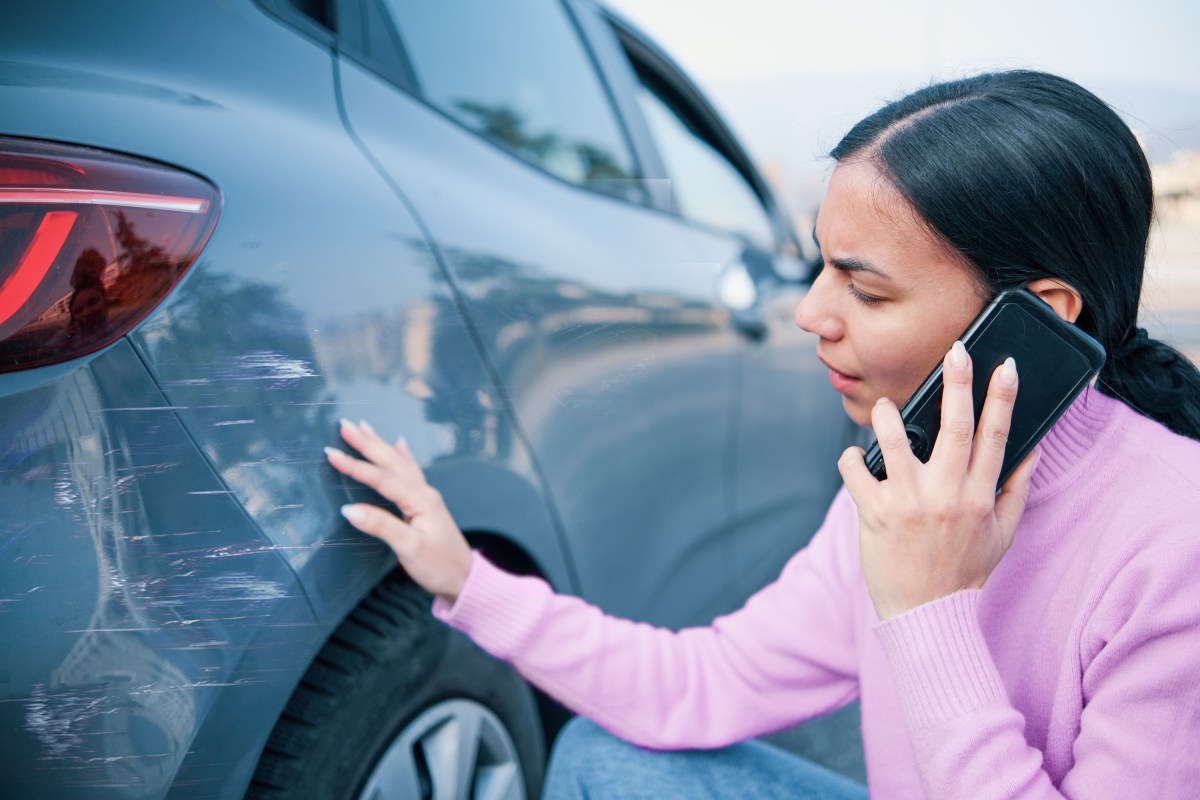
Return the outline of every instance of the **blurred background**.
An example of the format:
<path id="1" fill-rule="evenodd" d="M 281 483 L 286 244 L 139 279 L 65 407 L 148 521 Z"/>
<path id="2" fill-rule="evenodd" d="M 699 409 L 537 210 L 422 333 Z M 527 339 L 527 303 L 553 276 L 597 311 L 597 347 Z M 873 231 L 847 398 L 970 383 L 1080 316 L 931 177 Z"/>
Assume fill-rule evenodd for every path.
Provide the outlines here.
<path id="1" fill-rule="evenodd" d="M 799 235 L 807 236 L 831 166 L 825 155 L 853 123 L 882 104 L 931 81 L 963 76 L 984 69 L 1033 68 L 1059 73 L 1091 89 L 1121 113 L 1142 141 L 1153 167 L 1158 217 L 1152 237 L 1143 301 L 1143 323 L 1156 338 L 1170 341 L 1200 364 L 1200 46 L 1200 4 L 1192 0 L 1149 0 L 1136 4 L 1123 0 L 1015 0 L 956 3 L 945 0 L 860 0 L 846 4 L 765 0 L 607 0 L 609 4 L 655 38 L 689 72 L 734 128 L 794 219 Z"/>

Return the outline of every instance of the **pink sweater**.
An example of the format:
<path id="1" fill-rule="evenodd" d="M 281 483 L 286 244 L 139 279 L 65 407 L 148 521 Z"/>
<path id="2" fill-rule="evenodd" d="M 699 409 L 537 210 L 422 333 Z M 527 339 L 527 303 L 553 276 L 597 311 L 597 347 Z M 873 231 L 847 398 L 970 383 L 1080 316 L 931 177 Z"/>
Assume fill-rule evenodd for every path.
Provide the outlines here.
<path id="1" fill-rule="evenodd" d="M 1030 500 L 1011 549 L 981 591 L 957 593 L 879 624 L 860 573 L 855 507 L 843 489 L 811 543 L 789 561 L 778 579 L 712 625 L 674 632 L 610 617 L 575 597 L 556 594 L 540 579 L 509 576 L 476 554 L 468 580 L 455 605 L 435 602 L 434 612 L 572 709 L 635 744 L 664 749 L 716 747 L 795 724 L 861 698 L 863 736 L 870 792 L 878 798 L 1199 798 L 1200 779 L 1200 443 L 1180 437 L 1096 391 L 1088 390 L 1044 440 Z"/>

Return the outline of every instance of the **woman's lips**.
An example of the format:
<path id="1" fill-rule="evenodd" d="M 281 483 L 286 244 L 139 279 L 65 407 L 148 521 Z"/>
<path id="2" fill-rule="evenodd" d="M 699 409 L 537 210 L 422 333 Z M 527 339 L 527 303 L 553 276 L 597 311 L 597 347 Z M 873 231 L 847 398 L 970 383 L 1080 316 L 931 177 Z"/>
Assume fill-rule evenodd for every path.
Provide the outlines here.
<path id="1" fill-rule="evenodd" d="M 861 379 L 846 374 L 839 371 L 821 359 L 822 363 L 829 369 L 829 380 L 834 389 L 840 393 L 845 394 L 851 391 L 861 383 Z"/>

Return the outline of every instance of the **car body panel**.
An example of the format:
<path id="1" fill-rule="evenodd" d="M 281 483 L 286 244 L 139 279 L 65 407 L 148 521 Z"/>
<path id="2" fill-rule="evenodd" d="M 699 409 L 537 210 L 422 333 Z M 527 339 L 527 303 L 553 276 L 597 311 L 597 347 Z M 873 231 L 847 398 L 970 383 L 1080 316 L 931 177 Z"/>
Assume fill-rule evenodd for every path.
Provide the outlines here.
<path id="1" fill-rule="evenodd" d="M 0 727 L 5 732 L 2 770 L 10 796 L 36 797 L 49 776 L 63 795 L 94 797 L 162 797 L 219 694 L 236 697 L 245 714 L 271 713 L 270 673 L 244 670 L 241 658 L 268 618 L 290 653 L 312 652 L 322 635 L 293 571 L 263 537 L 196 449 L 128 342 L 122 341 L 59 379 L 1 398 L 5 469 L 0 487 L 6 522 L 0 546 L 0 642 L 20 659 L 5 658 Z"/>
<path id="2" fill-rule="evenodd" d="M 22 52 L 22 42 L 46 39 L 29 33 L 55 14 L 50 6 L 14 16 L 2 43 L 7 60 L 0 69 L 0 106 L 6 134 L 47 137 L 185 165 L 220 186 L 225 209 L 202 257 L 171 295 L 127 340 L 93 359 L 28 375 L 4 376 L 0 418 L 24 433 L 13 469 L 5 474 L 5 520 L 33 519 L 67 495 L 51 486 L 82 467 L 70 444 L 30 438 L 30 407 L 89 419 L 101 441 L 126 441 L 136 472 L 160 442 L 130 436 L 123 425 L 173 431 L 205 480 L 172 477 L 211 504 L 222 502 L 229 517 L 190 507 L 191 523 L 206 522 L 186 548 L 219 551 L 194 597 L 172 600 L 186 632 L 198 634 L 222 597 L 245 616 L 233 641 L 224 631 L 207 636 L 228 663 L 162 667 L 161 677 L 84 672 L 91 694 L 81 693 L 56 659 L 82 662 L 79 643 L 39 649 L 23 680 L 11 673 L 0 704 L 11 715 L 4 730 L 25 731 L 3 772 L 30 776 L 27 796 L 162 797 L 175 778 L 172 797 L 241 796 L 276 716 L 326 635 L 395 563 L 383 545 L 351 531 L 337 512 L 347 500 L 378 499 L 325 466 L 320 448 L 335 444 L 338 417 L 371 418 L 389 435 L 405 434 L 465 525 L 512 537 L 551 580 L 569 582 L 554 526 L 535 475 L 429 247 L 403 204 L 346 133 L 336 103 L 329 50 L 296 36 L 250 3 L 126 9 L 150 30 L 176 30 L 129 57 L 120 39 L 103 40 L 104 19 L 89 20 L 55 52 Z M 24 600 L 37 573 L 28 562 L 67 548 L 44 542 L 22 522 L 13 522 L 0 544 L 0 561 L 24 576 L 5 583 L 4 642 L 43 628 L 106 641 L 104 616 L 85 613 L 110 578 L 139 586 L 177 579 L 168 559 L 89 561 L 41 606 Z M 116 356 L 137 368 L 153 399 L 122 400 L 121 426 L 98 417 L 96 389 L 66 409 L 41 398 L 101 381 L 107 389 Z M 165 692 L 192 699 L 156 727 L 167 733 L 103 749 L 88 735 L 99 723 L 150 718 L 145 698 Z M 109 655 L 117 650 L 153 673 L 155 649 L 175 652 L 166 622 L 150 620 L 138 635 L 152 645 L 86 645 Z M 106 535 L 119 543 L 188 530 L 178 519 L 155 517 Z M 74 483 L 130 484 L 125 466 L 111 458 L 91 465 Z M 225 61 L 218 64 L 196 44 L 220 40 Z M 55 520 L 55 538 L 72 542 L 85 534 Z M 160 474 L 152 485 L 158 502 L 171 497 Z M 504 493 L 472 490 L 482 474 Z M 145 693 L 128 694 L 134 678 Z M 71 8 L 83 18 L 95 7 Z"/>
<path id="3" fill-rule="evenodd" d="M 739 607 L 748 596 L 776 577 L 783 564 L 806 543 L 820 525 L 829 501 L 842 483 L 834 465 L 843 448 L 858 436 L 858 429 L 841 411 L 841 397 L 830 389 L 826 369 L 816 356 L 817 338 L 797 327 L 794 310 L 806 293 L 814 266 L 798 258 L 794 235 L 750 160 L 717 112 L 671 58 L 616 13 L 584 0 L 575 5 L 600 62 L 604 64 L 614 101 L 623 109 L 641 160 L 655 180 L 670 184 L 671 176 L 656 139 L 639 110 L 636 94 L 641 84 L 629 60 L 635 57 L 673 87 L 697 124 L 707 126 L 712 142 L 740 171 L 759 197 L 775 230 L 776 244 L 771 253 L 741 235 L 692 222 L 686 237 L 700 261 L 720 265 L 721 276 L 736 275 L 754 285 L 750 307 L 734 313 L 731 323 L 761 332 L 743 342 L 734 361 L 730 456 L 726 466 L 730 509 L 724 592 L 705 603 L 689 595 L 686 584 L 668 588 L 690 598 L 696 620 L 702 623 Z"/>
<path id="4" fill-rule="evenodd" d="M 558 509 L 585 595 L 613 613 L 671 625 L 683 611 L 655 589 L 673 576 L 693 582 L 697 574 L 684 567 L 685 554 L 708 574 L 727 557 L 719 534 L 729 517 L 721 466 L 706 455 L 723 451 L 729 441 L 733 356 L 740 344 L 715 296 L 721 265 L 694 259 L 687 226 L 677 218 L 575 186 L 536 170 L 355 65 L 342 62 L 341 77 L 348 119 L 357 134 L 412 201 L 459 287 L 472 322 L 546 478 Z M 619 463 L 625 469 L 597 470 L 594 465 Z M 648 486 L 643 475 L 662 475 L 664 480 Z"/>
<path id="5" fill-rule="evenodd" d="M 836 484 L 837 401 L 782 309 L 802 288 L 781 280 L 737 237 L 688 222 L 652 191 L 643 205 L 573 185 L 522 162 L 336 51 L 333 38 L 298 32 L 250 0 L 112 5 L 58 0 L 10 9 L 0 30 L 0 133 L 101 148 L 184 168 L 212 182 L 221 192 L 222 214 L 201 256 L 168 297 L 130 335 L 101 352 L 66 364 L 0 377 L 0 660 L 0 772 L 14 797 L 240 798 L 279 713 L 326 637 L 396 563 L 384 545 L 353 532 L 337 513 L 341 503 L 379 498 L 328 468 L 320 448 L 338 444 L 338 418 L 367 419 L 387 438 L 404 435 L 465 531 L 519 552 L 523 566 L 615 613 L 674 627 L 705 622 L 765 583 L 812 528 Z M 771 330 L 763 342 L 746 337 L 718 290 L 729 267 L 753 268 Z M 598 16 L 579 25 L 619 113 L 631 114 L 629 71 Z M 635 158 L 653 180 L 665 180 L 644 123 L 627 117 Z"/>

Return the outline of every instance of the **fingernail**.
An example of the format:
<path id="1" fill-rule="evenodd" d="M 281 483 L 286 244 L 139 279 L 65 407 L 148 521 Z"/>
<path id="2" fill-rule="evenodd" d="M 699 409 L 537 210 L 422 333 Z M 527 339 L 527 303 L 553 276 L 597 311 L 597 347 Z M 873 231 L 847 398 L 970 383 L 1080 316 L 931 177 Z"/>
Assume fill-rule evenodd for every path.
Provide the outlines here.
<path id="1" fill-rule="evenodd" d="M 1002 385 L 1009 386 L 1014 386 L 1017 381 L 1017 371 L 1015 361 L 1012 357 L 1008 357 L 1005 361 L 1001 369 L 999 379 Z"/>
<path id="2" fill-rule="evenodd" d="M 340 512 L 346 519 L 352 523 L 357 523 L 362 521 L 364 517 L 364 513 L 362 509 L 354 505 L 347 504 L 340 507 Z"/>
<path id="3" fill-rule="evenodd" d="M 355 426 L 353 422 L 344 417 L 340 418 L 340 426 L 345 427 L 354 428 Z"/>
<path id="4" fill-rule="evenodd" d="M 968 361 L 967 353 L 961 340 L 956 340 L 949 352 L 950 362 L 953 367 L 960 370 L 966 368 Z"/>
<path id="5" fill-rule="evenodd" d="M 879 398 L 876 402 L 876 406 L 882 405 L 890 401 L 886 396 L 884 396 Z"/>
<path id="6" fill-rule="evenodd" d="M 370 434 L 375 434 L 374 430 L 370 424 L 364 420 L 360 420 L 359 424 L 359 428 Z"/>
<path id="7" fill-rule="evenodd" d="M 345 456 L 345 452 L 333 447 L 327 446 L 323 448 L 326 455 L 331 457 L 340 456 Z"/>

